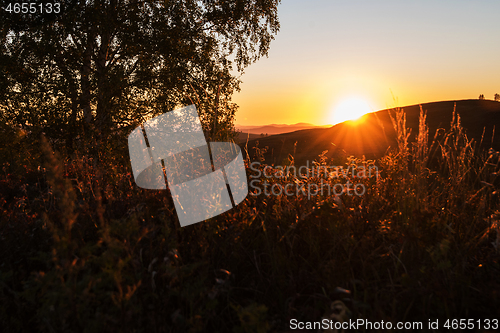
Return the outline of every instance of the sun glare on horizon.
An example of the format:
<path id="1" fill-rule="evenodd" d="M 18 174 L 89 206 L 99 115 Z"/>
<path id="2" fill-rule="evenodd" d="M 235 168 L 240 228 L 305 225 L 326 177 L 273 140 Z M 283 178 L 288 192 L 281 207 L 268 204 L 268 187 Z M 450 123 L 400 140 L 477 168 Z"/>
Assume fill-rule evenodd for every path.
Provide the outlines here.
<path id="1" fill-rule="evenodd" d="M 329 121 L 332 124 L 337 124 L 346 121 L 351 120 L 355 120 L 359 118 L 364 115 L 373 111 L 367 102 L 363 98 L 357 97 L 351 97 L 341 101 L 340 103 L 336 105 L 331 113 Z"/>

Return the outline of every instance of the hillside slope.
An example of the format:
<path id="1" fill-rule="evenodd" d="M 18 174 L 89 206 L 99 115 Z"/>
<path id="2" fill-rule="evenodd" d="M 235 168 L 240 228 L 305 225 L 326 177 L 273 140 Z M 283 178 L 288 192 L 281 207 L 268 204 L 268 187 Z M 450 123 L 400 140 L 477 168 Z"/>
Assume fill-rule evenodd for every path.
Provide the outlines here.
<path id="1" fill-rule="evenodd" d="M 395 132 L 389 115 L 390 109 L 368 114 L 362 117 L 362 121 L 356 122 L 347 121 L 329 128 L 319 128 L 303 130 L 265 137 L 249 141 L 247 147 L 249 153 L 252 158 L 258 141 L 258 147 L 269 147 L 266 156 L 266 162 L 270 164 L 280 164 L 290 154 L 294 155 L 296 164 L 304 164 L 307 160 L 312 161 L 318 157 L 323 151 L 328 150 L 327 156 L 332 157 L 343 150 L 349 155 L 360 156 L 364 155 L 368 158 L 376 158 L 382 155 L 391 147 L 395 147 Z M 500 135 L 493 136 L 495 126 L 500 128 L 500 102 L 486 100 L 462 100 L 458 101 L 446 101 L 421 104 L 423 109 L 427 114 L 427 123 L 429 127 L 429 142 L 433 139 L 436 130 L 440 128 L 449 129 L 453 113 L 454 105 L 456 102 L 456 110 L 461 119 L 461 123 L 466 130 L 468 137 L 480 141 L 484 131 L 483 147 L 500 149 Z M 402 108 L 406 114 L 406 127 L 411 129 L 410 141 L 412 141 L 418 133 L 418 122 L 420 110 L 420 105 L 413 105 Z"/>

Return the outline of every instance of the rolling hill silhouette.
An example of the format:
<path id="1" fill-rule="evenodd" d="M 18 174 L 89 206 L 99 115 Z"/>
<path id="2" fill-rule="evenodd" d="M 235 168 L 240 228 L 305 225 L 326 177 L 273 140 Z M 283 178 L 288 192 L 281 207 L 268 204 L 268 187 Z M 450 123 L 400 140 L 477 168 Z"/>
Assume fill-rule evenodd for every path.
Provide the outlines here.
<path id="1" fill-rule="evenodd" d="M 312 124 L 306 123 L 298 123 L 290 125 L 284 124 L 274 124 L 262 126 L 236 126 L 237 131 L 239 131 L 238 138 L 240 142 L 246 142 L 247 140 L 251 140 L 258 139 L 264 136 L 280 134 L 306 129 L 319 128 L 327 128 L 331 126 L 317 126 Z"/>
<path id="2" fill-rule="evenodd" d="M 295 165 L 304 165 L 307 160 L 314 161 L 323 151 L 328 150 L 327 157 L 332 158 L 345 151 L 346 155 L 363 156 L 372 159 L 380 157 L 391 147 L 396 147 L 396 134 L 389 113 L 395 109 L 388 109 L 364 115 L 359 122 L 347 121 L 328 128 L 318 128 L 302 130 L 259 138 L 242 144 L 243 148 L 247 148 L 249 154 L 252 158 L 258 141 L 258 148 L 269 147 L 265 155 L 267 164 L 279 164 L 291 154 L 295 157 Z M 500 135 L 494 135 L 495 127 L 500 127 L 500 102 L 485 100 L 461 100 L 457 101 L 446 101 L 420 104 L 427 115 L 427 123 L 429 127 L 429 143 L 432 142 L 437 129 L 449 130 L 455 102 L 456 104 L 456 111 L 460 116 L 462 125 L 465 129 L 469 139 L 474 138 L 482 147 L 500 149 Z M 411 129 L 410 142 L 414 140 L 418 132 L 420 105 L 401 107 L 406 114 L 406 127 Z"/>
<path id="3" fill-rule="evenodd" d="M 292 125 L 284 124 L 273 124 L 261 126 L 236 126 L 238 130 L 244 133 L 256 134 L 260 135 L 261 133 L 270 135 L 286 133 L 305 129 L 318 128 L 327 128 L 331 126 L 318 126 L 308 123 L 297 123 Z"/>

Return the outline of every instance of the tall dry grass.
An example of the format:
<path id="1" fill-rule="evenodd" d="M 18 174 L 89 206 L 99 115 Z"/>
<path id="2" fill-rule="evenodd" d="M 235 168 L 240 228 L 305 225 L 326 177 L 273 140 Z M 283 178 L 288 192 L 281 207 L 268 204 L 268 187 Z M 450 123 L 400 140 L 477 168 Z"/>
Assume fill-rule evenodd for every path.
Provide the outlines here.
<path id="1" fill-rule="evenodd" d="M 498 318 L 500 314 L 499 287 L 499 153 L 493 150 L 483 152 L 466 134 L 456 113 L 448 130 L 440 130 L 429 138 L 425 112 L 421 112 L 418 134 L 406 129 L 404 110 L 394 110 L 393 123 L 397 133 L 397 146 L 377 161 L 351 157 L 343 161 L 345 168 L 354 165 L 378 166 L 379 177 L 354 178 L 349 174 L 341 180 L 365 184 L 366 192 L 363 196 L 335 195 L 251 195 L 233 210 L 202 223 L 180 229 L 168 191 L 148 191 L 135 187 L 123 156 L 108 156 L 110 168 L 98 170 L 95 163 L 85 155 L 75 155 L 71 158 L 55 155 L 48 142 L 34 148 L 33 155 L 18 159 L 27 165 L 20 168 L 5 165 L 1 179 L 0 256 L 0 323 L 6 331 L 128 331 L 184 332 L 221 331 L 246 332 L 286 331 L 292 318 L 309 322 L 323 318 L 398 321 L 464 318 Z M 321 183 L 322 176 L 267 178 L 261 175 L 256 179 L 283 186 L 290 183 L 306 186 Z M 258 169 L 272 175 L 280 172 L 280 167 L 259 165 Z M 323 153 L 312 166 L 316 168 L 330 164 Z M 292 156 L 286 165 L 294 166 Z M 36 157 L 41 153 L 45 162 Z"/>

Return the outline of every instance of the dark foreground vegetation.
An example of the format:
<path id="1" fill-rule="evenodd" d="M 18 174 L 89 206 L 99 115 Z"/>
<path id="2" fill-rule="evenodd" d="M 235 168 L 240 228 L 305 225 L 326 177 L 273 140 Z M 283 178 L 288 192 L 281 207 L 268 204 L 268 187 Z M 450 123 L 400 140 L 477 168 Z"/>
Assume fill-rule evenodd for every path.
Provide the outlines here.
<path id="1" fill-rule="evenodd" d="M 373 321 L 422 321 L 425 326 L 429 319 L 500 318 L 500 247 L 499 152 L 475 150 L 476 144 L 467 138 L 456 116 L 450 130 L 433 140 L 434 133 L 428 135 L 423 113 L 417 138 L 410 144 L 403 113 L 393 113 L 398 145 L 380 159 L 368 161 L 340 155 L 333 162 L 319 155 L 316 163 L 328 165 L 377 165 L 380 177 L 341 180 L 364 184 L 367 192 L 362 196 L 292 196 L 249 196 L 233 210 L 204 222 L 180 228 L 168 191 L 143 190 L 136 186 L 130 172 L 128 152 L 112 149 L 101 167 L 85 154 L 62 155 L 54 153 L 50 143 L 21 132 L 3 130 L 5 146 L 1 147 L 2 167 L 0 179 L 0 324 L 3 332 L 28 331 L 51 332 L 247 332 L 290 331 L 289 320 L 312 321 L 327 317 L 339 321 L 364 318 Z M 318 183 L 317 176 L 304 179 L 291 175 L 287 178 L 269 178 L 270 183 Z M 126 142 L 126 138 L 117 138 L 116 147 Z"/>

